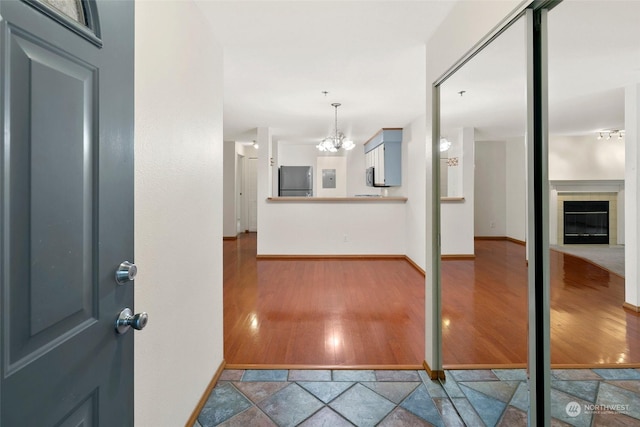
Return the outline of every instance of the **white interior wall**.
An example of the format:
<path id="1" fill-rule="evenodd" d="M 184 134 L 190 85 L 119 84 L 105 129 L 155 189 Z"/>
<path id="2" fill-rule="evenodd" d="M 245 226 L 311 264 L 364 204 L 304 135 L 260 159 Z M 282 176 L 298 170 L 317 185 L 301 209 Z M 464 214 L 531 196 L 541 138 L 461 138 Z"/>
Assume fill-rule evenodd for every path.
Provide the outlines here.
<path id="1" fill-rule="evenodd" d="M 346 157 L 319 157 L 316 159 L 315 174 L 315 179 L 318 184 L 314 193 L 318 197 L 347 197 L 347 164 Z M 326 169 L 335 171 L 335 177 L 334 188 L 324 188 L 323 175 L 323 171 Z"/>
<path id="2" fill-rule="evenodd" d="M 475 199 L 474 236 L 506 236 L 507 222 L 507 215 L 506 166 L 506 146 L 505 141 L 484 141 L 475 143 L 475 179 L 474 183 Z"/>
<path id="3" fill-rule="evenodd" d="M 458 168 L 462 168 L 462 195 L 465 200 L 453 202 L 446 202 L 441 204 L 441 253 L 445 255 L 474 255 L 474 211 L 475 205 L 474 182 L 475 178 L 474 169 L 474 153 L 475 145 L 473 128 L 464 128 L 459 130 L 457 141 L 462 142 L 462 149 L 461 154 L 457 154 L 460 159 Z"/>
<path id="4" fill-rule="evenodd" d="M 639 269 L 640 261 L 640 252 L 639 248 L 640 236 L 640 228 L 637 223 L 640 216 L 640 187 L 639 183 L 640 177 L 640 151 L 638 147 L 640 140 L 640 82 L 636 82 L 625 87 L 625 130 L 626 134 L 625 189 L 626 199 L 624 203 L 624 214 L 629 220 L 625 227 L 625 302 L 635 307 L 640 307 L 640 273 Z"/>
<path id="5" fill-rule="evenodd" d="M 452 144 L 446 152 L 441 152 L 440 156 L 441 162 L 441 179 L 446 179 L 446 194 L 442 192 L 443 186 L 441 181 L 441 196 L 452 197 L 464 197 L 463 179 L 463 175 L 465 159 L 463 154 L 462 145 L 462 141 L 460 129 L 454 129 L 441 134 Z M 457 164 L 449 167 L 448 162 L 457 158 Z M 467 161 L 473 163 L 473 159 Z M 442 166 L 446 163 L 446 168 Z"/>
<path id="6" fill-rule="evenodd" d="M 282 143 L 281 141 L 278 145 L 278 157 L 277 166 L 314 166 L 316 163 L 316 158 L 321 155 L 318 149 L 313 145 L 305 144 Z M 336 155 L 331 154 L 332 157 Z"/>
<path id="7" fill-rule="evenodd" d="M 269 175 L 269 181 L 271 182 L 270 191 L 270 195 L 274 196 L 274 197 L 278 196 L 279 186 L 279 176 L 278 169 L 276 165 L 280 165 L 280 144 L 276 141 L 273 140 L 271 136 L 270 137 L 269 150 L 269 156 L 268 161 L 269 167 L 268 171 Z M 263 179 L 258 175 L 259 179 Z M 314 190 L 315 188 L 315 181 L 314 183 Z M 269 135 L 271 135 L 270 130 Z"/>
<path id="8" fill-rule="evenodd" d="M 524 242 L 526 239 L 526 174 L 525 170 L 526 162 L 524 137 L 508 139 L 506 143 L 506 165 L 505 170 L 506 174 L 505 178 L 506 182 L 506 236 L 510 238 Z"/>
<path id="9" fill-rule="evenodd" d="M 580 136 L 550 136 L 549 145 L 549 180 L 624 180 L 625 174 L 625 142 L 616 138 L 609 140 L 604 139 L 598 140 L 595 134 Z"/>
<path id="10" fill-rule="evenodd" d="M 273 195 L 277 196 L 277 185 L 274 189 L 273 181 L 277 174 L 277 160 L 272 164 L 270 160 L 273 153 L 271 128 L 266 127 L 259 127 L 257 130 L 257 142 L 259 147 L 256 151 L 257 159 L 257 228 L 260 232 L 257 237 L 257 253 L 261 254 L 268 250 L 270 242 L 267 236 L 272 229 L 272 225 L 268 213 L 268 204 L 267 199 Z"/>
<path id="11" fill-rule="evenodd" d="M 307 201 L 297 202 L 266 202 L 259 199 L 257 204 L 261 204 L 259 215 L 258 254 L 263 255 L 405 255 L 405 204 L 398 202 L 311 202 Z"/>
<path id="12" fill-rule="evenodd" d="M 426 172 L 424 163 L 426 146 L 426 137 L 425 133 L 426 117 L 420 116 L 404 127 L 402 147 L 402 174 L 403 189 L 408 199 L 406 205 L 405 217 L 406 231 L 406 255 L 424 271 L 426 267 L 425 262 L 425 194 Z"/>
<path id="13" fill-rule="evenodd" d="M 256 149 L 252 145 L 248 144 L 236 143 L 236 149 L 237 153 L 246 157 L 251 158 L 251 157 L 256 158 L 258 154 Z"/>
<path id="14" fill-rule="evenodd" d="M 223 359 L 222 278 L 222 219 L 223 185 L 222 99 L 223 89 L 222 50 L 209 32 L 199 10 L 192 1 L 143 2 L 135 3 L 135 261 L 139 267 L 139 275 L 135 282 L 136 311 L 148 311 L 150 320 L 144 331 L 135 332 L 135 426 L 177 426 L 185 424 Z M 189 313 L 190 322 L 186 325 L 184 313 Z"/>
<path id="15" fill-rule="evenodd" d="M 625 192 L 624 188 L 619 191 L 618 195 L 617 204 L 617 228 L 618 244 L 625 245 Z"/>

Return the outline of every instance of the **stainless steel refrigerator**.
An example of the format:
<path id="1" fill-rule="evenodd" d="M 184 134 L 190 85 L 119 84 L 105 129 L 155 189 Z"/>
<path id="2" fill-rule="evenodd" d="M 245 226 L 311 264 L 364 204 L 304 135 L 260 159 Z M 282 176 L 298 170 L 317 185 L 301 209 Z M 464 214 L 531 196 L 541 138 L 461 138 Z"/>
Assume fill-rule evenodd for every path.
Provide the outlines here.
<path id="1" fill-rule="evenodd" d="M 293 196 L 298 197 L 313 197 L 313 183 L 312 166 L 281 166 L 279 169 L 279 186 L 278 195 L 284 197 L 289 197 Z"/>

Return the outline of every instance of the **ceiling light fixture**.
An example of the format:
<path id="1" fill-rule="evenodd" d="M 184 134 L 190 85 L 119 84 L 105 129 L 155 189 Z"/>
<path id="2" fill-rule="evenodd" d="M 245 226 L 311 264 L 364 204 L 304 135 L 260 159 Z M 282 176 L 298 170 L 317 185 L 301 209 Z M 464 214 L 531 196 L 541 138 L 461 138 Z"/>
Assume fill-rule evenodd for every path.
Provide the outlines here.
<path id="1" fill-rule="evenodd" d="M 338 130 L 337 108 L 342 105 L 339 103 L 331 103 L 335 110 L 335 124 L 334 135 L 325 138 L 315 147 L 322 151 L 337 152 L 341 148 L 347 150 L 352 150 L 355 146 L 354 142 L 346 138 L 344 134 Z"/>
<path id="2" fill-rule="evenodd" d="M 598 131 L 597 134 L 598 134 L 597 138 L 598 140 L 602 140 L 603 138 L 607 140 L 611 140 L 613 136 L 617 136 L 617 139 L 620 140 L 624 138 L 625 131 L 624 130 L 612 129 L 614 130 Z"/>
<path id="3" fill-rule="evenodd" d="M 452 143 L 444 137 L 443 136 L 440 140 L 440 152 L 444 152 L 448 150 L 451 147 Z"/>

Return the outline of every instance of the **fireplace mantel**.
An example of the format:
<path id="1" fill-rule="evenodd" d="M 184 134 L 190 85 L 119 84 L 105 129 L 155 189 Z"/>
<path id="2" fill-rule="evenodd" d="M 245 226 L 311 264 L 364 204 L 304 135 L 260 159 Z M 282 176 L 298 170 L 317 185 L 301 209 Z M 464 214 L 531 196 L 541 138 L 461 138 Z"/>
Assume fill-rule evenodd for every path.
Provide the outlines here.
<path id="1" fill-rule="evenodd" d="M 596 193 L 594 192 L 616 193 L 624 189 L 624 180 L 549 180 L 550 188 L 559 192 L 587 192 Z"/>

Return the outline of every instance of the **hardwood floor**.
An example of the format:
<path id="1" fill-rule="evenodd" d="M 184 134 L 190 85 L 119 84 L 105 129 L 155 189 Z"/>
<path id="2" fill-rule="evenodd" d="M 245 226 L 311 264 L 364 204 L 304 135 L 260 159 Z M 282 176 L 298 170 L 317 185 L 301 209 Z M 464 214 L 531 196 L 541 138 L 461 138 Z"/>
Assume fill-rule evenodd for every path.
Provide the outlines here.
<path id="1" fill-rule="evenodd" d="M 224 336 L 225 359 L 228 365 L 277 365 L 354 366 L 420 365 L 424 357 L 424 278 L 404 260 L 341 259 L 337 260 L 256 260 L 256 234 L 241 234 L 236 241 L 224 241 Z M 527 271 L 524 247 L 507 241 L 477 241 L 475 260 L 444 261 L 442 265 L 443 359 L 447 368 L 475 365 L 522 365 L 526 364 L 527 328 Z M 624 279 L 573 256 L 551 251 L 551 318 L 552 364 L 557 365 L 640 364 L 640 315 L 622 310 L 624 295 Z"/>
<path id="2" fill-rule="evenodd" d="M 362 365 L 405 365 L 420 366 L 424 357 L 424 278 L 407 261 L 399 259 L 365 260 L 255 260 L 255 234 L 243 234 L 236 242 L 224 242 L 224 313 L 225 359 L 228 364 L 271 364 L 341 366 Z"/>
<path id="3" fill-rule="evenodd" d="M 527 276 L 524 247 L 511 242 L 479 240 L 475 243 L 476 256 L 475 260 L 447 260 L 442 262 L 443 361 L 446 365 L 486 364 L 525 364 L 527 355 Z"/>

